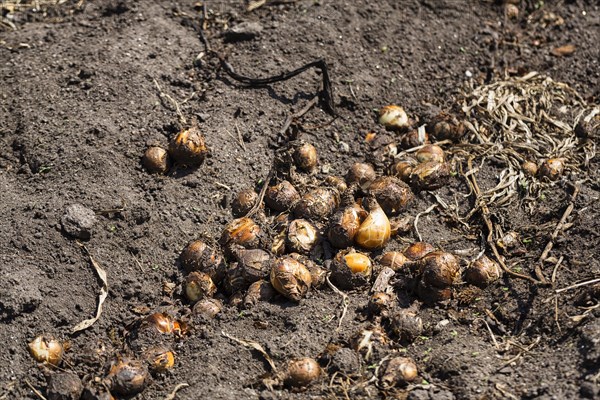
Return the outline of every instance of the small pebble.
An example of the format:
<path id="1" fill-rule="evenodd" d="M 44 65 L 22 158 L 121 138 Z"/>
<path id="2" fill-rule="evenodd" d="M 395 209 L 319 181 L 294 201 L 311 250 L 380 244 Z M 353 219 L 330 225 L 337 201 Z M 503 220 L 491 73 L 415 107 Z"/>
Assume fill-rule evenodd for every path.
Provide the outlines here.
<path id="1" fill-rule="evenodd" d="M 93 227 L 97 220 L 94 211 L 80 204 L 73 204 L 68 206 L 64 214 L 61 219 L 61 224 L 64 232 L 70 236 L 81 239 L 86 240 L 90 239 Z"/>

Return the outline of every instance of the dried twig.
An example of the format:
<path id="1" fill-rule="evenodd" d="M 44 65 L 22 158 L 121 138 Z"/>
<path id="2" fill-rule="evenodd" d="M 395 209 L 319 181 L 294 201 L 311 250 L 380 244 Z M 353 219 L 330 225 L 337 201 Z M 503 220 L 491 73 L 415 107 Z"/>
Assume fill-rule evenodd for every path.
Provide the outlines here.
<path id="1" fill-rule="evenodd" d="M 164 400 L 174 400 L 178 391 L 186 387 L 189 387 L 189 384 L 185 383 L 180 383 L 173 389 L 171 393 L 166 396 Z"/>
<path id="2" fill-rule="evenodd" d="M 277 368 L 271 357 L 269 355 L 260 344 L 256 342 L 239 339 L 222 331 L 222 335 L 246 347 L 251 348 L 259 352 L 263 356 L 270 366 L 273 372 L 277 372 Z"/>
<path id="3" fill-rule="evenodd" d="M 37 396 L 41 399 L 43 400 L 47 400 L 46 397 L 43 396 L 41 392 L 40 392 L 26 379 L 25 378 L 25 382 L 34 393 Z"/>
<path id="4" fill-rule="evenodd" d="M 569 203 L 551 236 L 541 255 L 535 268 L 536 275 L 539 280 L 544 283 L 547 282 L 542 272 L 543 264 L 553 247 L 555 241 L 558 236 L 565 226 L 567 220 L 574 209 L 575 201 L 580 189 L 578 185 L 577 185 L 572 193 L 571 198 Z"/>
<path id="5" fill-rule="evenodd" d="M 563 288 L 556 290 L 555 291 L 556 294 L 560 293 L 577 288 L 593 284 L 600 282 L 600 278 L 596 278 L 591 280 L 586 281 L 576 284 Z"/>
<path id="6" fill-rule="evenodd" d="M 433 204 L 424 211 L 420 213 L 417 214 L 415 218 L 413 223 L 415 232 L 418 238 L 419 243 L 420 242 L 422 241 L 422 237 L 418 229 L 418 223 L 419 219 L 422 215 L 426 215 L 433 211 L 436 207 L 437 209 L 437 204 Z"/>
<path id="7" fill-rule="evenodd" d="M 180 106 L 178 102 L 172 97 L 168 94 L 164 92 L 159 84 L 155 78 L 153 78 L 153 81 L 159 93 L 161 100 L 164 98 L 168 99 L 172 104 L 173 105 L 182 125 L 186 125 L 187 121 L 180 108 Z"/>
<path id="8" fill-rule="evenodd" d="M 94 260 L 86 246 L 78 242 L 78 245 L 83 248 L 96 272 L 102 284 L 98 300 L 98 304 L 96 313 L 95 317 L 83 321 L 78 324 L 72 328 L 72 334 L 86 329 L 93 325 L 100 317 L 102 312 L 102 307 L 105 300 L 108 294 L 108 288 L 107 275 L 105 270 L 101 268 L 99 264 Z"/>

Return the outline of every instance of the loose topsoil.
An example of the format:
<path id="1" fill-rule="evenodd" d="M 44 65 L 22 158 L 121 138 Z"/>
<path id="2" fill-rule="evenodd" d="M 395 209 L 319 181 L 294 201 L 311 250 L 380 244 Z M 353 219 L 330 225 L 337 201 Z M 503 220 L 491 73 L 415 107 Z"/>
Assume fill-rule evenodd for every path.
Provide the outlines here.
<path id="1" fill-rule="evenodd" d="M 457 284 L 451 301 L 427 307 L 411 292 L 394 293 L 417 309 L 425 329 L 412 343 L 401 343 L 391 334 L 387 343 L 375 343 L 370 360 L 352 349 L 352 338 L 374 322 L 365 310 L 369 297 L 368 288 L 348 291 L 348 309 L 338 330 L 342 309 L 340 295 L 327 287 L 312 291 L 298 305 L 279 296 L 248 309 L 227 305 L 213 321 L 193 317 L 178 287 L 170 292 L 168 283 L 181 284 L 184 275 L 176 261 L 182 249 L 191 239 L 215 240 L 232 217 L 230 203 L 237 191 L 261 185 L 268 173 L 275 152 L 286 144 L 279 132 L 289 114 L 302 108 L 319 90 L 321 75 L 311 70 L 287 81 L 252 89 L 229 79 L 198 36 L 203 8 L 193 1 L 68 1 L 56 6 L 4 8 L 0 41 L 0 329 L 0 399 L 35 399 L 46 393 L 47 369 L 39 367 L 27 351 L 27 343 L 40 334 L 52 335 L 71 344 L 61 367 L 86 380 L 104 376 L 103 364 L 122 350 L 127 325 L 152 311 L 165 310 L 189 321 L 191 332 L 175 343 L 176 366 L 165 374 L 157 374 L 137 399 L 164 399 L 179 383 L 189 384 L 176 393 L 176 399 L 287 398 L 531 399 L 599 398 L 600 332 L 597 286 L 590 284 L 556 293 L 559 289 L 600 277 L 600 196 L 598 156 L 576 173 L 568 172 L 546 189 L 529 211 L 518 202 L 491 211 L 498 226 L 520 234 L 523 252 L 507 257 L 507 264 L 529 277 L 571 199 L 574 184 L 580 187 L 566 228 L 560 231 L 542 271 L 551 284 L 543 287 L 508 275 L 470 297 L 468 284 Z M 395 141 L 395 135 L 378 125 L 375 109 L 391 103 L 402 105 L 414 120 L 436 109 L 457 111 L 455 105 L 468 88 L 535 70 L 574 88 L 588 104 L 600 104 L 600 7 L 596 1 L 520 1 L 518 17 L 510 16 L 501 2 L 454 0 L 353 1 L 270 1 L 250 13 L 243 1 L 207 1 L 205 36 L 239 73 L 255 77 L 275 75 L 323 57 L 329 67 L 337 114 L 334 120 L 319 103 L 293 125 L 300 138 L 317 146 L 320 166 L 316 176 L 343 175 L 354 161 L 374 162 L 380 175 L 386 166 L 373 155 L 381 143 L 364 141 L 368 131 Z M 188 125 L 196 119 L 212 155 L 197 169 L 178 168 L 166 175 L 151 175 L 139 163 L 147 145 L 165 145 L 183 126 L 173 101 Z M 438 207 L 420 217 L 418 228 L 423 240 L 447 251 L 474 257 L 485 246 L 486 227 L 477 215 L 464 228 Z M 263 355 L 223 335 L 259 343 L 281 370 L 292 357 L 318 358 L 324 371 L 320 379 L 301 390 L 278 385 L 266 387 L 262 380 L 272 372 Z M 395 355 L 411 356 L 418 366 L 419 378 L 409 385 L 383 389 L 376 374 L 383 360 Z M 96 213 L 89 240 L 77 240 L 65 232 L 60 220 L 71 204 L 80 204 Z M 448 185 L 433 192 L 465 216 L 473 206 L 464 178 L 454 172 Z M 72 327 L 95 314 L 100 285 L 82 244 L 107 274 L 109 290 L 100 318 L 88 329 L 71 335 Z M 502 166 L 489 161 L 476 172 L 483 191 L 496 185 Z M 437 202 L 435 197 L 423 191 L 403 215 L 415 216 Z M 226 30 L 249 21 L 263 28 L 244 37 L 226 35 Z M 414 230 L 392 240 L 385 250 L 402 249 L 418 238 Z M 598 144 L 598 130 L 583 139 Z M 575 51 L 552 51 L 570 43 Z"/>

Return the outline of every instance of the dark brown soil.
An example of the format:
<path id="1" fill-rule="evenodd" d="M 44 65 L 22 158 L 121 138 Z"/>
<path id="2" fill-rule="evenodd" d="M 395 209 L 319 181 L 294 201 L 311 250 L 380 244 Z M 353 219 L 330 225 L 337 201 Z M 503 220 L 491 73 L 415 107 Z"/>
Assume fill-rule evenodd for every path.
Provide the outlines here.
<path id="1" fill-rule="evenodd" d="M 178 294 L 166 295 L 162 283 L 183 281 L 177 258 L 185 244 L 195 238 L 217 238 L 231 217 L 230 200 L 241 188 L 253 187 L 268 174 L 275 150 L 283 145 L 277 135 L 289 112 L 302 108 L 317 92 L 322 78 L 314 72 L 261 88 L 247 88 L 226 78 L 216 58 L 206 53 L 198 34 L 200 12 L 191 1 L 101 1 L 14 12 L 12 22 L 17 29 L 0 31 L 0 226 L 0 340 L 6 346 L 0 354 L 0 399 L 38 399 L 31 386 L 46 394 L 45 375 L 28 353 L 26 344 L 39 334 L 49 334 L 71 342 L 62 367 L 86 379 L 104 374 L 98 364 L 82 362 L 83 356 L 104 346 L 106 356 L 120 352 L 125 326 L 143 314 L 162 307 L 185 317 L 188 305 Z M 418 307 L 426 329 L 414 342 L 405 346 L 395 341 L 376 346 L 369 362 L 350 348 L 351 338 L 371 322 L 364 312 L 369 296 L 366 289 L 349 292 L 349 309 L 338 331 L 341 297 L 328 288 L 312 291 L 298 306 L 279 297 L 248 310 L 229 306 L 213 321 L 191 320 L 192 333 L 175 344 L 176 365 L 168 374 L 155 376 L 149 387 L 135 398 L 164 399 L 179 382 L 190 384 L 177 393 L 177 399 L 286 398 L 399 398 L 420 399 L 561 398 L 599 397 L 600 336 L 598 292 L 589 292 L 591 285 L 562 292 L 554 302 L 554 290 L 600 277 L 600 214 L 599 157 L 577 179 L 582 182 L 568 229 L 559 235 L 550 256 L 563 259 L 552 288 L 537 286 L 508 276 L 467 300 L 466 285 L 458 285 L 452 302 L 434 307 L 421 305 L 411 293 L 398 293 Z M 330 1 L 303 0 L 268 4 L 248 14 L 242 1 L 208 2 L 209 18 L 206 34 L 214 48 L 223 53 L 238 72 L 252 76 L 274 75 L 322 57 L 330 68 L 338 116 L 335 120 L 316 106 L 301 119 L 301 138 L 317 146 L 321 166 L 328 165 L 331 174 L 343 175 L 353 161 L 373 161 L 373 151 L 363 138 L 368 131 L 384 135 L 373 110 L 390 103 L 402 104 L 412 117 L 425 114 L 434 106 L 450 110 L 469 78 L 476 84 L 514 74 L 538 71 L 575 88 L 589 103 L 600 103 L 600 7 L 596 1 L 521 1 L 518 19 L 507 19 L 503 5 L 489 1 L 436 0 Z M 516 204 L 501 211 L 504 231 L 516 230 L 526 239 L 526 254 L 518 256 L 522 273 L 533 276 L 533 268 L 569 201 L 569 175 L 549 188 L 531 215 Z M 198 169 L 151 176 L 141 167 L 140 158 L 148 144 L 166 145 L 181 123 L 169 99 L 159 94 L 154 79 L 165 93 L 178 101 L 186 120 L 197 119 L 213 155 Z M 225 337 L 223 333 L 260 343 L 281 369 L 291 357 L 319 357 L 330 343 L 342 347 L 320 380 L 304 390 L 267 389 L 260 380 L 271 371 L 261 354 Z M 65 209 L 76 202 L 96 212 L 97 220 L 85 245 L 107 273 L 110 290 L 100 318 L 90 329 L 71 335 L 72 326 L 94 315 L 100 286 L 86 253 L 60 226 Z M 420 219 L 419 229 L 423 239 L 449 251 L 480 248 L 483 222 L 473 219 L 473 232 L 466 232 L 436 210 Z M 394 353 L 413 357 L 419 369 L 419 379 L 409 387 L 384 390 L 371 378 L 379 362 Z M 255 39 L 226 42 L 223 31 L 246 20 L 259 23 L 264 28 Z M 437 193 L 449 202 L 460 201 L 463 215 L 472 205 L 461 195 L 469 191 L 457 176 Z M 421 193 L 406 214 L 414 216 L 431 206 L 434 197 Z M 495 186 L 497 169 L 492 166 L 478 174 L 483 188 Z M 411 233 L 388 244 L 388 249 L 400 249 L 417 238 Z M 558 57 L 551 50 L 566 43 L 575 45 L 574 55 Z M 543 272 L 549 280 L 555 264 L 547 263 Z"/>

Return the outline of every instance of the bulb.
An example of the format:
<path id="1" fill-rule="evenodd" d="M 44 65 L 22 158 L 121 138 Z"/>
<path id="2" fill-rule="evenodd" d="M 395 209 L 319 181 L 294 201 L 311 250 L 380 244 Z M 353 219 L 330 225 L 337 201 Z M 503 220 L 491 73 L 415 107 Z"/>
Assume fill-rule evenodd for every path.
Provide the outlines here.
<path id="1" fill-rule="evenodd" d="M 316 167 L 318 162 L 318 158 L 316 148 L 312 144 L 308 143 L 304 143 L 295 149 L 293 156 L 294 161 L 297 167 L 306 172 L 312 172 Z"/>
<path id="2" fill-rule="evenodd" d="M 253 282 L 248 289 L 243 302 L 244 306 L 248 309 L 262 301 L 269 301 L 275 296 L 276 292 L 272 285 L 268 281 L 264 280 Z"/>
<path id="3" fill-rule="evenodd" d="M 311 277 L 311 288 L 319 288 L 323 286 L 326 281 L 327 271 L 319 266 L 307 256 L 296 253 L 290 253 L 289 256 L 302 264 L 307 268 L 310 273 Z"/>
<path id="4" fill-rule="evenodd" d="M 394 129 L 402 129 L 408 127 L 409 123 L 408 117 L 406 113 L 402 107 L 395 105 L 389 105 L 381 108 L 379 112 L 379 123 L 387 128 Z"/>
<path id="5" fill-rule="evenodd" d="M 170 369 L 174 366 L 175 358 L 174 353 L 165 346 L 154 346 L 144 351 L 142 358 L 147 362 L 149 370 L 155 373 L 163 373 Z"/>
<path id="6" fill-rule="evenodd" d="M 171 162 L 167 151 L 161 147 L 155 146 L 151 146 L 146 150 L 142 159 L 142 163 L 144 167 L 148 172 L 162 174 L 167 173 L 171 165 Z"/>
<path id="7" fill-rule="evenodd" d="M 436 140 L 440 141 L 445 140 L 449 140 L 457 142 L 464 136 L 466 130 L 465 125 L 453 116 L 446 113 L 442 113 L 435 118 L 434 119 L 432 125 L 432 135 Z"/>
<path id="8" fill-rule="evenodd" d="M 285 297 L 294 301 L 298 301 L 305 296 L 310 288 L 312 282 L 310 273 L 306 266 L 294 259 L 288 256 L 284 256 L 274 261 L 271 268 L 270 281 L 274 288 Z"/>
<path id="9" fill-rule="evenodd" d="M 369 257 L 365 254 L 357 252 L 353 249 L 339 251 L 332 262 L 331 271 L 331 280 L 339 289 L 348 290 L 368 284 L 372 273 L 372 263 Z"/>
<path id="10" fill-rule="evenodd" d="M 384 211 L 374 199 L 369 199 L 370 212 L 366 219 L 361 224 L 355 238 L 355 242 L 362 247 L 369 250 L 381 249 L 386 245 L 390 238 L 391 234 L 391 225 Z"/>
<path id="11" fill-rule="evenodd" d="M 243 217 L 234 220 L 227 224 L 223 232 L 219 242 L 226 249 L 232 245 L 239 245 L 246 248 L 257 248 L 260 242 L 261 229 L 251 218 Z"/>
<path id="12" fill-rule="evenodd" d="M 557 180 L 563 174 L 565 166 L 565 158 L 550 158 L 552 159 L 545 160 L 540 166 L 539 170 L 539 174 L 541 177 L 545 177 L 553 181 Z"/>
<path id="13" fill-rule="evenodd" d="M 168 315 L 160 312 L 156 312 L 149 315 L 142 320 L 142 325 L 152 327 L 156 331 L 169 334 L 174 333 L 176 334 L 181 333 L 181 327 L 179 323 Z"/>
<path id="14" fill-rule="evenodd" d="M 307 386 L 320 377 L 321 370 L 319 364 L 314 359 L 306 357 L 308 358 L 302 358 L 291 360 L 288 364 L 287 371 L 287 375 L 285 380 L 287 385 L 295 387 L 303 387 Z"/>
<path id="15" fill-rule="evenodd" d="M 380 259 L 378 264 L 383 265 L 381 266 L 390 268 L 396 272 L 400 270 L 410 261 L 403 253 L 395 251 L 385 253 Z"/>
<path id="16" fill-rule="evenodd" d="M 328 175 L 325 179 L 325 184 L 330 187 L 336 189 L 338 193 L 344 193 L 347 189 L 347 185 L 344 179 L 338 176 Z"/>
<path id="17" fill-rule="evenodd" d="M 442 289 L 452 285 L 458 276 L 460 271 L 459 261 L 455 256 L 450 253 L 439 251 L 435 251 L 428 254 L 420 261 L 422 274 L 422 280 L 425 284 Z"/>
<path id="18" fill-rule="evenodd" d="M 400 309 L 399 311 L 393 314 L 390 318 L 390 326 L 394 334 L 405 344 L 413 342 L 416 338 L 422 334 L 423 330 L 423 324 L 422 320 L 415 311 L 408 309 Z"/>
<path id="19" fill-rule="evenodd" d="M 232 209 L 232 213 L 234 217 L 239 218 L 247 215 L 250 210 L 254 207 L 258 200 L 258 194 L 252 189 L 247 188 L 240 191 L 233 200 L 231 205 Z"/>
<path id="20" fill-rule="evenodd" d="M 423 147 L 417 151 L 415 155 L 417 160 L 419 163 L 432 162 L 444 162 L 445 156 L 444 152 L 442 148 L 436 145 L 428 144 Z"/>
<path id="21" fill-rule="evenodd" d="M 448 181 L 450 174 L 450 169 L 447 163 L 443 162 L 436 162 L 433 161 L 429 162 L 421 163 L 414 167 L 410 176 L 410 182 L 413 187 L 418 190 L 432 190 L 437 189 L 445 185 Z"/>
<path id="22" fill-rule="evenodd" d="M 64 352 L 64 348 L 62 343 L 50 336 L 46 336 L 40 335 L 28 344 L 29 351 L 35 360 L 41 363 L 57 366 L 61 363 Z"/>
<path id="23" fill-rule="evenodd" d="M 416 364 L 412 359 L 405 357 L 398 357 L 390 359 L 382 373 L 381 380 L 382 386 L 385 388 L 389 388 L 404 385 L 415 380 L 418 376 L 418 372 Z"/>
<path id="24" fill-rule="evenodd" d="M 339 196 L 335 189 L 322 188 L 318 188 L 304 195 L 294 208 L 294 213 L 298 218 L 302 218 L 310 220 L 320 221 L 327 218 L 335 209 L 339 203 Z"/>
<path id="25" fill-rule="evenodd" d="M 439 288 L 426 283 L 421 280 L 418 284 L 417 289 L 417 293 L 420 299 L 426 304 L 433 305 L 437 303 L 444 302 L 450 299 L 452 294 L 451 287 Z"/>
<path id="26" fill-rule="evenodd" d="M 223 279 L 225 272 L 225 263 L 223 262 L 223 258 L 219 251 L 206 244 L 203 240 L 193 240 L 184 248 L 179 257 L 179 261 L 186 272 L 200 271 L 209 275 L 214 282 L 219 282 Z"/>
<path id="27" fill-rule="evenodd" d="M 285 180 L 273 186 L 269 186 L 265 193 L 265 202 L 272 210 L 280 212 L 291 209 L 296 202 L 300 200 L 300 195 L 291 183 Z"/>
<path id="28" fill-rule="evenodd" d="M 215 318 L 217 314 L 221 312 L 223 305 L 221 301 L 217 299 L 211 298 L 207 298 L 197 302 L 194 306 L 192 310 L 193 315 L 199 316 L 203 317 L 208 320 Z"/>
<path id="29" fill-rule="evenodd" d="M 328 238 L 330 243 L 337 248 L 347 248 L 353 244 L 355 235 L 358 231 L 360 226 L 366 215 L 366 212 L 361 207 L 355 204 L 337 211 L 330 220 L 328 231 Z"/>
<path id="30" fill-rule="evenodd" d="M 403 254 L 410 260 L 414 261 L 422 259 L 423 257 L 432 252 L 435 251 L 435 247 L 429 243 L 423 242 L 415 242 L 403 251 Z"/>
<path id="31" fill-rule="evenodd" d="M 239 248 L 234 251 L 234 255 L 242 272 L 242 275 L 245 281 L 244 286 L 259 280 L 266 279 L 269 275 L 270 271 L 271 257 L 269 253 L 261 249 L 249 249 Z"/>
<path id="32" fill-rule="evenodd" d="M 194 303 L 205 298 L 212 297 L 216 293 L 217 289 L 210 276 L 202 272 L 194 271 L 189 274 L 186 279 L 184 289 L 186 296 L 190 302 Z"/>
<path id="33" fill-rule="evenodd" d="M 185 165 L 194 166 L 200 165 L 204 160 L 208 154 L 208 150 L 205 144 L 204 138 L 197 126 L 194 126 L 188 129 L 183 130 L 176 135 L 172 140 L 169 146 L 169 152 L 171 156 L 177 162 Z"/>
<path id="34" fill-rule="evenodd" d="M 369 192 L 377 201 L 385 213 L 389 215 L 397 213 L 405 209 L 409 203 L 414 197 L 409 187 L 403 182 L 396 177 L 388 176 L 383 176 L 376 179 L 369 188 Z"/>
<path id="35" fill-rule="evenodd" d="M 131 396 L 140 392 L 143 391 L 148 381 L 148 371 L 144 364 L 137 360 L 123 356 L 119 356 L 111 363 L 106 381 L 107 384 L 113 393 L 124 396 Z"/>
<path id="36" fill-rule="evenodd" d="M 429 143 L 429 137 L 425 130 L 421 129 L 422 130 L 413 130 L 405 134 L 402 138 L 399 146 L 403 149 L 411 149 L 420 146 L 424 144 Z"/>
<path id="37" fill-rule="evenodd" d="M 522 168 L 526 175 L 530 176 L 534 176 L 538 173 L 538 169 L 537 165 L 533 162 L 529 161 L 525 161 L 522 165 Z"/>
<path id="38" fill-rule="evenodd" d="M 483 256 L 472 262 L 465 272 L 465 280 L 469 283 L 479 287 L 484 288 L 498 279 L 502 276 L 502 270 L 496 262 L 483 255 Z"/>
<path id="39" fill-rule="evenodd" d="M 247 288 L 247 282 L 244 276 L 243 268 L 239 266 L 237 262 L 234 262 L 230 264 L 223 281 L 223 288 L 227 294 L 232 295 L 239 291 Z"/>
<path id="40" fill-rule="evenodd" d="M 364 190 L 366 190 L 376 178 L 376 173 L 374 169 L 370 164 L 362 163 L 354 163 L 350 168 L 346 176 L 346 181 L 348 185 L 357 184 Z"/>
<path id="41" fill-rule="evenodd" d="M 415 165 L 414 161 L 399 161 L 391 167 L 390 174 L 400 179 L 405 182 L 410 182 L 410 175 Z"/>
<path id="42" fill-rule="evenodd" d="M 296 219 L 291 222 L 288 228 L 286 246 L 291 251 L 305 254 L 309 254 L 315 247 L 318 241 L 319 237 L 317 229 L 309 221 L 302 219 Z"/>
<path id="43" fill-rule="evenodd" d="M 371 297 L 369 301 L 368 306 L 369 311 L 373 314 L 383 314 L 387 313 L 390 308 L 393 304 L 392 298 L 389 294 L 382 292 L 375 292 Z"/>

